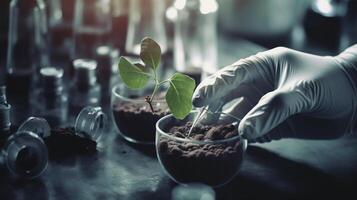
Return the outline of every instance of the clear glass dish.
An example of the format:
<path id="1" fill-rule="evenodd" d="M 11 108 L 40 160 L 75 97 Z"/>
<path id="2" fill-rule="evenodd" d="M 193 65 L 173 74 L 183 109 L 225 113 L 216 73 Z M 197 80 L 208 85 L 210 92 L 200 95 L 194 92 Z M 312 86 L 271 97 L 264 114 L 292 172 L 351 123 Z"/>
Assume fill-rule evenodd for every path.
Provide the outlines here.
<path id="1" fill-rule="evenodd" d="M 180 184 L 197 183 L 203 183 L 215 187 L 223 185 L 233 179 L 239 170 L 243 161 L 243 157 L 247 146 L 247 141 L 241 137 L 238 133 L 234 136 L 225 138 L 212 140 L 208 139 L 203 140 L 199 140 L 192 138 L 185 138 L 174 135 L 168 133 L 171 128 L 175 126 L 180 126 L 192 121 L 198 112 L 193 110 L 184 120 L 179 120 L 173 117 L 173 115 L 168 115 L 160 119 L 156 125 L 156 150 L 158 159 L 165 172 L 168 174 L 171 179 Z M 237 120 L 232 118 L 233 119 L 225 122 L 219 120 L 211 125 L 227 125 L 232 124 L 235 132 L 237 129 Z M 225 116 L 226 119 L 231 117 Z M 231 122 L 235 120 L 235 124 Z"/>
<path id="2" fill-rule="evenodd" d="M 140 90 L 136 90 L 130 89 L 123 85 L 119 84 L 112 88 L 111 110 L 112 108 L 113 119 L 118 130 L 120 135 L 124 137 L 127 141 L 135 143 L 144 144 L 155 144 L 155 125 L 158 120 L 169 113 L 168 107 L 164 99 L 163 100 L 163 95 L 159 92 L 156 96 L 159 100 L 155 99 L 152 105 L 155 111 L 155 113 L 152 112 L 149 105 L 144 98 L 152 92 L 151 87 L 148 87 Z"/>

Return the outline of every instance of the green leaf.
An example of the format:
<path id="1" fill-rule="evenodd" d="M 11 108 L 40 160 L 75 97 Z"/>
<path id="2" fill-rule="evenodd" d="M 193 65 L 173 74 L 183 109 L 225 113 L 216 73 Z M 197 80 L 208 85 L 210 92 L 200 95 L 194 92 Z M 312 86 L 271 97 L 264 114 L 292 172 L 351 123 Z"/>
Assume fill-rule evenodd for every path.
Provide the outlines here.
<path id="1" fill-rule="evenodd" d="M 153 40 L 150 38 L 147 37 L 143 39 L 141 43 L 141 49 L 140 56 L 141 60 L 145 63 L 145 65 L 150 67 L 155 70 L 159 66 L 161 58 L 161 49 L 158 43 L 157 43 Z"/>
<path id="2" fill-rule="evenodd" d="M 192 97 L 195 87 L 195 82 L 193 79 L 186 75 L 179 73 L 175 73 L 170 79 L 170 85 L 168 90 L 166 94 L 166 101 L 171 111 L 175 118 L 180 119 L 184 119 L 189 113 L 192 109 Z"/>
<path id="3" fill-rule="evenodd" d="M 151 76 L 149 68 L 146 67 L 139 63 L 135 64 L 130 63 L 126 58 L 122 57 L 120 57 L 119 64 L 119 70 L 120 76 L 123 81 L 129 88 L 136 89 L 143 88 L 148 82 Z"/>

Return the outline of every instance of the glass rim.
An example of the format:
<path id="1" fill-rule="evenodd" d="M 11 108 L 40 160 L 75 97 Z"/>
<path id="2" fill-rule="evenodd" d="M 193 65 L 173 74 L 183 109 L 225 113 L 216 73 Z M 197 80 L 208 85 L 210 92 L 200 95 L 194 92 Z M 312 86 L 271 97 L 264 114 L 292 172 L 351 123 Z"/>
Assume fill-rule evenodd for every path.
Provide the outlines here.
<path id="1" fill-rule="evenodd" d="M 117 98 L 123 99 L 123 100 L 132 102 L 137 103 L 146 103 L 144 99 L 134 99 L 127 97 L 124 96 L 118 93 L 120 92 L 116 91 L 119 89 L 120 91 L 120 88 L 118 88 L 122 85 L 119 83 L 115 85 L 112 89 L 112 95 L 113 95 Z M 155 99 L 154 102 L 162 103 L 166 103 L 166 100 L 164 99 L 157 99 L 153 98 Z M 131 90 L 135 90 L 137 89 L 128 88 L 128 87 L 124 85 L 124 87 L 126 87 Z M 138 90 L 140 90 L 139 88 Z"/>
<path id="2" fill-rule="evenodd" d="M 208 144 L 216 144 L 230 142 L 237 140 L 244 140 L 244 138 L 242 138 L 242 134 L 239 134 L 239 131 L 238 134 L 239 135 L 230 138 L 220 139 L 218 140 L 202 141 L 192 139 L 182 138 L 172 135 L 169 134 L 163 131 L 159 126 L 163 121 L 173 117 L 173 114 L 170 114 L 163 117 L 158 120 L 155 126 L 158 133 L 163 135 L 174 140 L 182 142 L 186 142 L 193 143 L 201 145 Z M 197 111 L 199 110 L 194 110 L 190 112 L 190 114 L 199 112 Z M 223 114 L 227 114 L 225 113 L 220 113 Z M 230 116 L 230 117 L 234 118 L 231 116 Z M 227 116 L 229 116 L 228 114 Z"/>

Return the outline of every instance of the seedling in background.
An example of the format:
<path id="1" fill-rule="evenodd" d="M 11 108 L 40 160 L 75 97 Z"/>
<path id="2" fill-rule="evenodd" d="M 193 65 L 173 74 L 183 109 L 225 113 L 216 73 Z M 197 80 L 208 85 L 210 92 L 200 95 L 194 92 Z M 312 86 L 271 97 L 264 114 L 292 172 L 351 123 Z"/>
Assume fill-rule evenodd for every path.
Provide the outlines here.
<path id="1" fill-rule="evenodd" d="M 145 97 L 145 101 L 149 104 L 150 108 L 153 113 L 155 112 L 152 102 L 154 101 L 156 93 L 161 86 L 165 84 L 169 84 L 165 99 L 171 112 L 176 119 L 184 119 L 192 109 L 192 102 L 191 104 L 192 97 L 195 87 L 195 81 L 188 76 L 180 73 L 175 73 L 169 78 L 165 80 L 159 80 L 157 73 L 157 70 L 161 61 L 161 47 L 153 40 L 147 37 L 142 40 L 141 45 L 140 57 L 145 65 L 138 63 L 131 63 L 124 57 L 120 57 L 119 64 L 119 73 L 124 83 L 131 89 L 143 89 L 152 78 L 154 80 L 155 84 L 152 94 Z"/>

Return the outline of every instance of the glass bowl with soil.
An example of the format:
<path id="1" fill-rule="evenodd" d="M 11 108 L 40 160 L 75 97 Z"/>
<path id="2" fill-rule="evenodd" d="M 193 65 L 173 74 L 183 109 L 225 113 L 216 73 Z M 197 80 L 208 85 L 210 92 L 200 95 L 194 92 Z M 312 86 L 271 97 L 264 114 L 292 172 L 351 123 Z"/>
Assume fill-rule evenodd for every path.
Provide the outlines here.
<path id="1" fill-rule="evenodd" d="M 183 120 L 179 120 L 170 115 L 164 117 L 159 120 L 156 125 L 156 149 L 159 162 L 171 179 L 181 184 L 196 183 L 203 183 L 211 186 L 216 187 L 226 184 L 235 177 L 241 166 L 247 145 L 247 141 L 239 135 L 237 129 L 238 125 L 236 119 L 215 122 L 214 124 L 206 125 L 195 125 L 188 137 L 189 131 L 192 125 L 192 122 L 198 111 L 193 111 Z M 231 117 L 225 116 L 226 119 Z"/>
<path id="2" fill-rule="evenodd" d="M 155 144 L 155 125 L 158 120 L 169 113 L 169 109 L 166 102 L 164 98 L 164 93 L 158 93 L 155 99 L 152 103 L 152 109 L 149 104 L 145 100 L 146 96 L 151 94 L 152 90 L 152 87 L 147 87 L 143 89 L 137 90 L 130 89 L 123 84 L 119 84 L 112 88 L 112 92 L 111 105 L 113 117 L 115 124 L 118 129 L 120 135 L 124 137 L 127 141 L 135 143 L 144 144 Z M 152 112 L 153 108 L 154 112 Z"/>

